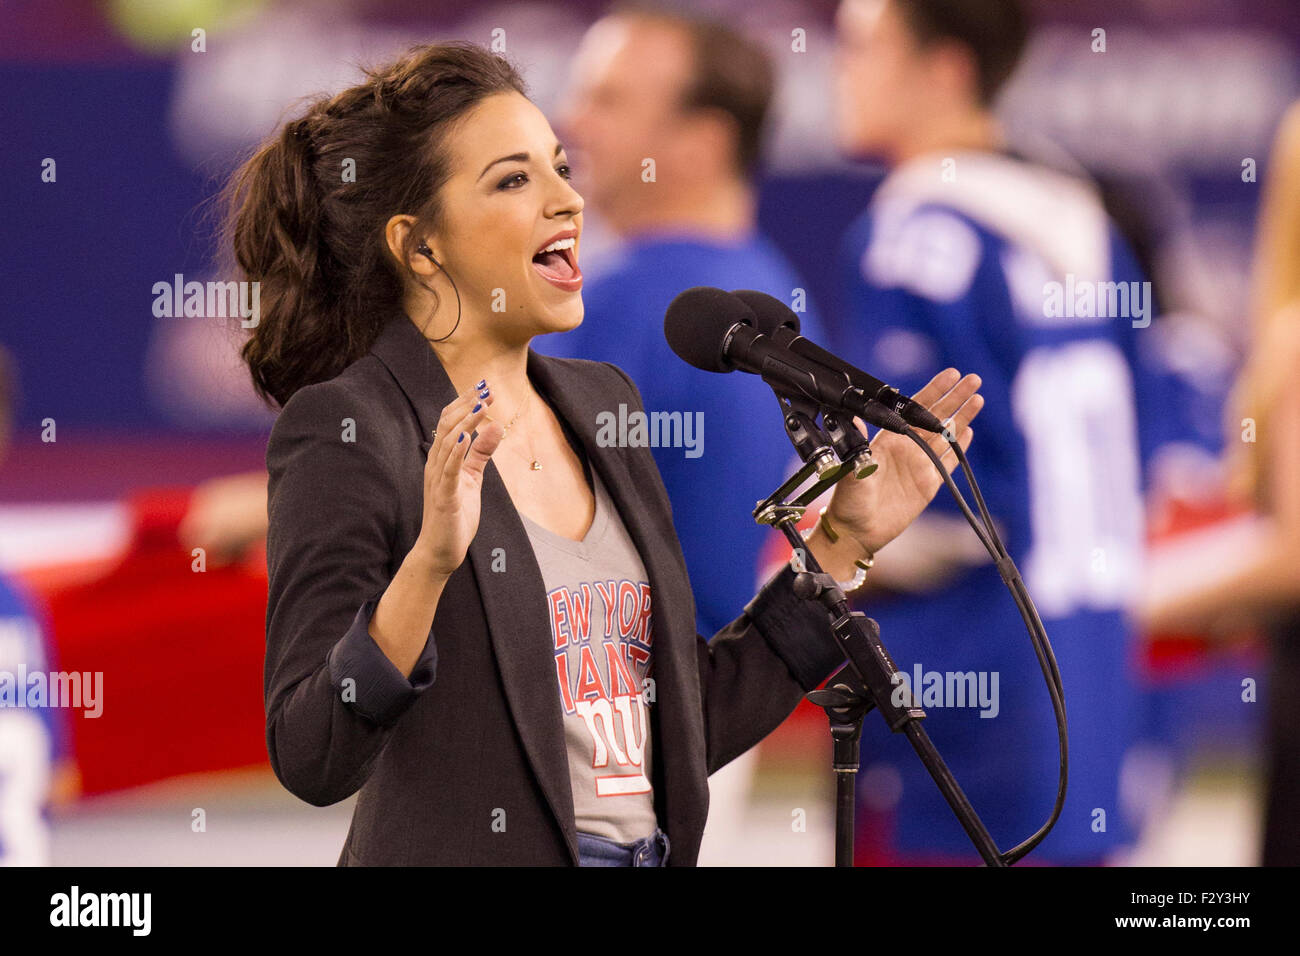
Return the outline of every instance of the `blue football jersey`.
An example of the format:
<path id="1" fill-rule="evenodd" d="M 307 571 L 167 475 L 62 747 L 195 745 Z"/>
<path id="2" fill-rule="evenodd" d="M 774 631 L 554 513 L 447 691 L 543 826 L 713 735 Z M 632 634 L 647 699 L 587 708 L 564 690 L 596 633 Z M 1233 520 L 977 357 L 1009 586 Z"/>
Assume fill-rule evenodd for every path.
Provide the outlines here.
<path id="1" fill-rule="evenodd" d="M 1064 814 L 1036 855 L 1057 862 L 1096 861 L 1135 837 L 1123 807 L 1122 768 L 1142 710 L 1133 674 L 1135 646 L 1125 612 L 1140 578 L 1143 538 L 1143 466 L 1158 436 L 1142 412 L 1164 402 L 1137 355 L 1153 315 L 1150 288 L 1088 183 L 1007 157 L 974 153 L 916 159 L 887 176 L 868 209 L 847 232 L 840 254 L 849 314 L 836 330 L 838 346 L 849 361 L 911 394 L 946 366 L 980 374 L 985 401 L 969 457 L 1001 535 L 1039 610 L 1060 665 L 1069 725 L 1069 789 Z M 1057 734 L 1044 678 L 1014 602 L 988 561 L 922 593 L 868 598 L 861 608 L 878 621 L 896 663 L 926 707 L 926 729 L 1003 851 L 1031 835 L 1050 813 L 1057 782 Z M 902 852 L 973 855 L 970 842 L 910 747 L 869 722 L 863 740 L 864 782 L 900 782 L 893 845 Z M 952 499 L 943 489 L 918 524 L 960 520 Z"/>

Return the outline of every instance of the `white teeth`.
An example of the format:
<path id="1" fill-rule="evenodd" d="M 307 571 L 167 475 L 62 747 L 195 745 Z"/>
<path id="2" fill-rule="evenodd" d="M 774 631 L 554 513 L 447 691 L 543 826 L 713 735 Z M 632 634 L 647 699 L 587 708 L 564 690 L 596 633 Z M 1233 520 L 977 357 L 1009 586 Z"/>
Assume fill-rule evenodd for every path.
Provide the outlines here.
<path id="1" fill-rule="evenodd" d="M 545 252 L 550 252 L 573 248 L 577 241 L 572 237 L 568 238 L 562 239 L 552 243 L 543 249 L 539 251 L 539 254 Z"/>

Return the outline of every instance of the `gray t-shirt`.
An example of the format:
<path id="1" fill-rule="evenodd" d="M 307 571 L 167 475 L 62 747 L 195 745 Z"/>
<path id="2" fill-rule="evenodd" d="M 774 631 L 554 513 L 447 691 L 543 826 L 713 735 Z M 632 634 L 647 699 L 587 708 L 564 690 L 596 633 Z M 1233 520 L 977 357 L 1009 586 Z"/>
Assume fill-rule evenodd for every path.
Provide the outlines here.
<path id="1" fill-rule="evenodd" d="M 597 512 L 584 541 L 578 542 L 553 533 L 521 515 L 545 584 L 555 657 L 557 688 L 562 706 L 577 829 L 627 844 L 654 834 L 657 824 L 652 791 L 650 717 L 644 693 L 652 665 L 651 592 L 643 563 L 601 481 L 592 470 Z"/>

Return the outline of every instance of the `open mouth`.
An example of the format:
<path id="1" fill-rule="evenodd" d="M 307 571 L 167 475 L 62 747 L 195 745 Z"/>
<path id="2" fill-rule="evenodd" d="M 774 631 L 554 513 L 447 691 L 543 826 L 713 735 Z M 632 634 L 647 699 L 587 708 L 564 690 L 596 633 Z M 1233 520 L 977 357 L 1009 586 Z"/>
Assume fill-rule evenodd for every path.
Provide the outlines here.
<path id="1" fill-rule="evenodd" d="M 576 238 L 571 236 L 553 241 L 532 257 L 533 267 L 542 277 L 552 284 L 566 291 L 574 291 L 581 286 L 582 274 L 578 266 L 575 253 Z"/>

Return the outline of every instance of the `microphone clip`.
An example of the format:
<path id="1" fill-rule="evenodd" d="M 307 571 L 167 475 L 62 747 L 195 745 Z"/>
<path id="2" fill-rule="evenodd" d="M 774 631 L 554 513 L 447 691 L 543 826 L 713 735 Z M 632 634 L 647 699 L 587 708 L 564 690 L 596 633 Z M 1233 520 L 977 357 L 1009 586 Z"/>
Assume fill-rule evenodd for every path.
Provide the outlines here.
<path id="1" fill-rule="evenodd" d="M 866 478 L 879 467 L 872 459 L 869 441 L 849 417 L 820 406 L 805 395 L 792 395 L 774 386 L 774 392 L 782 410 L 783 422 L 787 435 L 803 463 L 802 467 L 767 498 L 757 503 L 752 516 L 758 524 L 778 525 L 788 518 L 800 519 L 807 507 L 832 486 L 850 475 L 857 479 Z M 809 481 L 813 482 L 799 492 Z"/>

